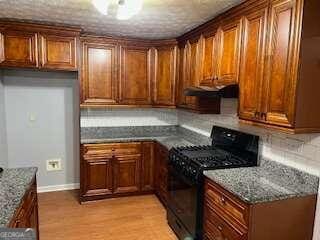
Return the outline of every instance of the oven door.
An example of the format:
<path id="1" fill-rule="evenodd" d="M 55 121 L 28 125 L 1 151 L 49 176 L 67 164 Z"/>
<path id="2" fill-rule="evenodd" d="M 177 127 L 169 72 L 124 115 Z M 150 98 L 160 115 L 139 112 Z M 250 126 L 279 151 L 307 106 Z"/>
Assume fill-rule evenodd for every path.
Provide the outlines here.
<path id="1" fill-rule="evenodd" d="M 169 224 L 173 229 L 176 233 L 180 239 L 196 239 L 197 231 L 198 220 L 199 198 L 199 186 L 195 183 L 191 181 L 181 173 L 177 171 L 174 167 L 169 165 L 168 184 L 168 211 L 172 212 L 168 215 L 168 220 Z M 169 219 L 169 217 L 172 218 L 176 217 L 178 219 Z"/>

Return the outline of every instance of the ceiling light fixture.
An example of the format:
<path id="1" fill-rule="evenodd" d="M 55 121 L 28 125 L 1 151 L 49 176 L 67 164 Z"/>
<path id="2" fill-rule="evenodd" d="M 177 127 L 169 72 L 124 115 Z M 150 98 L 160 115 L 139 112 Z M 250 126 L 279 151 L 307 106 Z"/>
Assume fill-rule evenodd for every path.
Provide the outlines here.
<path id="1" fill-rule="evenodd" d="M 109 1 L 107 0 L 92 0 L 92 3 L 94 6 L 101 14 L 106 15 L 108 14 Z"/>
<path id="2" fill-rule="evenodd" d="M 117 19 L 120 20 L 126 20 L 130 18 L 135 15 L 141 11 L 143 4 L 143 0 L 119 0 L 118 4 Z"/>

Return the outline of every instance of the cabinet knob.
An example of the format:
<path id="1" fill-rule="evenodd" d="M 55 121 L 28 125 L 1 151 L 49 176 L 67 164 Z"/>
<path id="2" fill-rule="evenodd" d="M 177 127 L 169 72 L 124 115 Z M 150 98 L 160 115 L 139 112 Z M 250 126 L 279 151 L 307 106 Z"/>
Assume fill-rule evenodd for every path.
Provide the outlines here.
<path id="1" fill-rule="evenodd" d="M 219 231 L 222 231 L 222 227 L 220 226 L 218 226 Z"/>
<path id="2" fill-rule="evenodd" d="M 222 195 L 221 200 L 221 202 L 222 204 L 226 204 L 226 200 Z"/>

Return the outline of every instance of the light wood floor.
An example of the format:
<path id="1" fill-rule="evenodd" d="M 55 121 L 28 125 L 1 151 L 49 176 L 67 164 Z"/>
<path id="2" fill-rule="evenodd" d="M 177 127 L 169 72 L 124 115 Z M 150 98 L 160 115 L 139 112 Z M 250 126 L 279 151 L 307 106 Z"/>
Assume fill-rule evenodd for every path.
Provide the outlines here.
<path id="1" fill-rule="evenodd" d="M 63 191 L 59 192 L 45 193 L 38 194 L 39 204 L 40 240 L 177 240 L 174 234 L 167 224 L 166 219 L 165 210 L 157 198 L 153 195 L 112 199 L 89 203 L 82 205 L 78 203 L 76 191 Z"/>

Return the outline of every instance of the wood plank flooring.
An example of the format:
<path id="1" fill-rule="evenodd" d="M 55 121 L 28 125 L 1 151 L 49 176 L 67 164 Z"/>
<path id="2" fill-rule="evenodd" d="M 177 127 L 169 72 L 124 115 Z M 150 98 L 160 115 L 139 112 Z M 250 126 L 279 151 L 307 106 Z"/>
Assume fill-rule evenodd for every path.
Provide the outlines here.
<path id="1" fill-rule="evenodd" d="M 39 204 L 40 240 L 122 240 L 177 240 L 174 234 L 167 224 L 166 219 L 165 210 L 155 195 L 119 198 L 87 203 L 82 205 L 78 203 L 76 191 L 60 191 L 62 192 L 42 193 L 38 194 Z"/>

